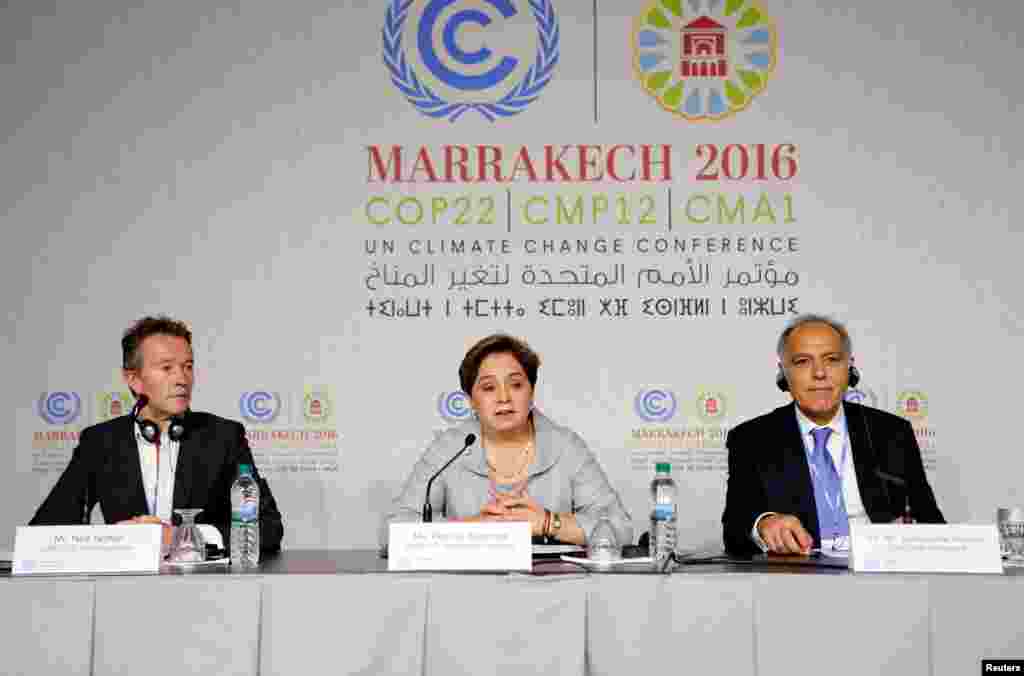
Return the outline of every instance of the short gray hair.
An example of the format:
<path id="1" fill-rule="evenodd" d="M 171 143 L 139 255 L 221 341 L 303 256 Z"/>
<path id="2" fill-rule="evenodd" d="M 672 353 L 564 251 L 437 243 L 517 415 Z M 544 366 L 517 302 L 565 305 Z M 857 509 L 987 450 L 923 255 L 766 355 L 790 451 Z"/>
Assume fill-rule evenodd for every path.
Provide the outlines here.
<path id="1" fill-rule="evenodd" d="M 852 341 L 845 325 L 841 322 L 829 316 L 820 314 L 806 313 L 798 316 L 787 323 L 777 342 L 777 354 L 780 361 L 782 361 L 787 339 L 795 330 L 807 324 L 816 323 L 824 324 L 835 330 L 840 336 L 842 349 L 847 356 L 852 355 Z"/>

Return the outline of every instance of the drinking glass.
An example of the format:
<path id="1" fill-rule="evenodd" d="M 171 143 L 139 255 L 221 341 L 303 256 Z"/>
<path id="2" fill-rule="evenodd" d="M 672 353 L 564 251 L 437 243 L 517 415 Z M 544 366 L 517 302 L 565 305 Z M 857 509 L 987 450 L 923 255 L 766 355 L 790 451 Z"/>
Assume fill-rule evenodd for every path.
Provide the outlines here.
<path id="1" fill-rule="evenodd" d="M 603 513 L 594 528 L 588 540 L 588 558 L 595 562 L 608 564 L 621 558 L 621 550 L 614 529 L 608 516 Z"/>
<path id="2" fill-rule="evenodd" d="M 176 509 L 173 511 L 181 517 L 181 524 L 175 530 L 168 561 L 172 563 L 185 564 L 200 563 L 206 560 L 206 544 L 201 532 L 195 522 L 195 517 L 204 510 L 200 509 Z"/>
<path id="3" fill-rule="evenodd" d="M 1000 545 L 1003 556 L 1009 560 L 1024 561 L 1024 508 L 1017 507 L 1013 508 L 998 508 L 997 513 L 997 523 L 1000 536 Z"/>

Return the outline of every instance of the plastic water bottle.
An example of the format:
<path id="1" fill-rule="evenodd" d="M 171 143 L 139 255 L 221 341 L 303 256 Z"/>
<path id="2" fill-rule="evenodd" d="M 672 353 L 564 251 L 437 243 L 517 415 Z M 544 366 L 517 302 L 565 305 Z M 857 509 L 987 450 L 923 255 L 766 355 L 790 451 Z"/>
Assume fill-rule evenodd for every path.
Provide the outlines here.
<path id="1" fill-rule="evenodd" d="M 259 516 L 259 487 L 252 474 L 251 465 L 243 464 L 239 466 L 239 474 L 231 488 L 231 504 L 232 514 L 230 534 L 230 558 L 232 567 L 248 568 L 258 566 L 260 547 Z"/>
<path id="2" fill-rule="evenodd" d="M 651 483 L 652 509 L 650 519 L 650 531 L 649 554 L 656 564 L 662 564 L 676 548 L 677 536 L 677 487 L 671 475 L 671 463 L 657 463 L 655 476 Z"/>

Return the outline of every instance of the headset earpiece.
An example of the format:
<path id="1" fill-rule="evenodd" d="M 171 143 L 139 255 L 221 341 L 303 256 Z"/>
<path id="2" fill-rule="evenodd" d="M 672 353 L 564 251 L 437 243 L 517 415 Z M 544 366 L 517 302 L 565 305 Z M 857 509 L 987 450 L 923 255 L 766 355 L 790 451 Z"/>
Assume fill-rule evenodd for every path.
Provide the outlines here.
<path id="1" fill-rule="evenodd" d="M 142 436 L 148 443 L 153 444 L 157 443 L 160 437 L 160 431 L 158 425 L 151 420 L 136 418 L 135 420 Z"/>
<path id="2" fill-rule="evenodd" d="M 778 370 L 776 378 L 776 384 L 779 389 L 784 392 L 788 392 L 790 388 L 783 369 L 780 363 Z"/>
<path id="3" fill-rule="evenodd" d="M 172 417 L 169 422 L 168 435 L 171 442 L 180 442 L 184 437 L 187 430 L 184 418 L 180 417 Z"/>
<path id="4" fill-rule="evenodd" d="M 860 381 L 861 377 L 859 372 L 855 365 L 851 364 L 849 368 L 849 376 L 848 381 L 849 387 L 856 387 Z"/>
<path id="5" fill-rule="evenodd" d="M 151 420 L 140 418 L 139 414 L 148 402 L 148 397 L 141 395 L 137 400 L 131 411 L 131 417 L 137 425 L 141 435 L 149 444 L 158 444 L 161 437 L 159 426 Z M 173 442 L 179 442 L 185 437 L 187 430 L 185 418 L 176 416 L 170 419 L 168 429 L 168 438 Z"/>

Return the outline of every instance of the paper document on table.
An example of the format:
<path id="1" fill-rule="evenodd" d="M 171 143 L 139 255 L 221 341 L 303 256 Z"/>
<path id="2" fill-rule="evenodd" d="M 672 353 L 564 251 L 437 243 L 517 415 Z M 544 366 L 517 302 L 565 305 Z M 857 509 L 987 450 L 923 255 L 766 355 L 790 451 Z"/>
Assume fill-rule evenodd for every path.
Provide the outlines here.
<path id="1" fill-rule="evenodd" d="M 652 557 L 645 557 L 627 558 L 612 560 L 599 560 L 583 557 L 576 557 L 564 555 L 559 558 L 563 561 L 589 568 L 604 569 L 615 567 L 621 567 L 633 565 L 639 565 L 650 566 L 653 562 Z"/>
<path id="2" fill-rule="evenodd" d="M 199 562 L 185 562 L 163 561 L 160 565 L 170 568 L 178 568 L 187 569 L 220 566 L 226 566 L 230 564 L 230 560 L 227 556 L 214 559 L 209 559 Z"/>
<path id="3" fill-rule="evenodd" d="M 553 544 L 549 545 L 541 544 L 532 545 L 532 553 L 534 556 L 541 555 L 567 554 L 582 553 L 586 550 L 581 545 L 561 544 Z"/>
<path id="4" fill-rule="evenodd" d="M 215 526 L 208 524 L 197 524 L 197 525 L 207 545 L 213 545 L 218 549 L 225 549 L 223 538 L 220 532 Z"/>
<path id="5" fill-rule="evenodd" d="M 850 550 L 835 550 L 828 546 L 818 549 L 816 548 L 811 550 L 812 554 L 816 553 L 822 556 L 835 559 L 845 560 L 849 560 L 850 556 Z"/>

